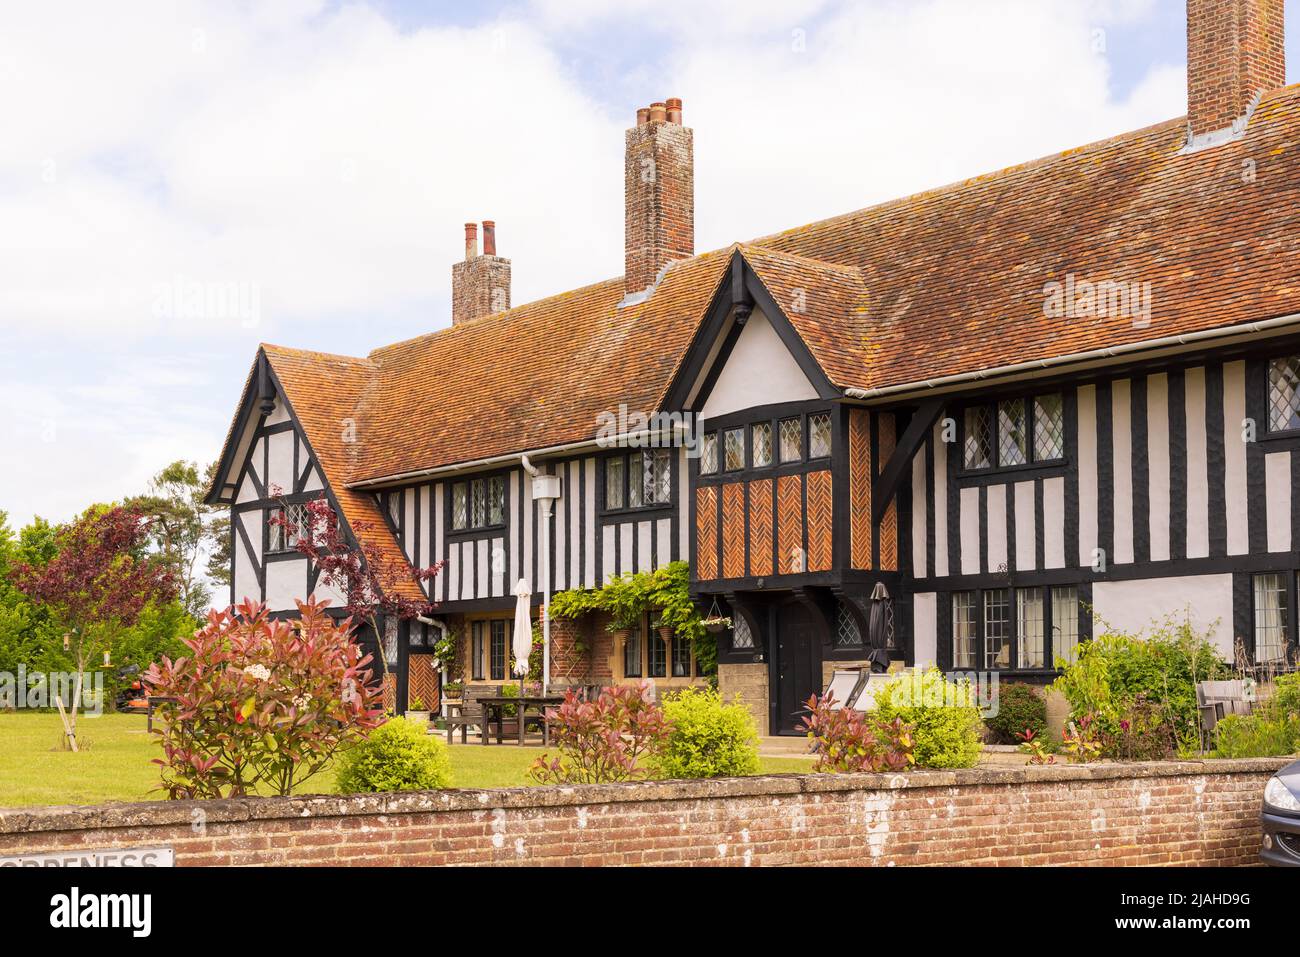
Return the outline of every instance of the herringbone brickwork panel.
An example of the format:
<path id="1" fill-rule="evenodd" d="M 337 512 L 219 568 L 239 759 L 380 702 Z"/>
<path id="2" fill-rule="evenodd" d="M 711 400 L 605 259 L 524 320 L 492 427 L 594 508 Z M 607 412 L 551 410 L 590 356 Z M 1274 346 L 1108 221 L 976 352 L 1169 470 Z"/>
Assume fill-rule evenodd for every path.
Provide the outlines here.
<path id="1" fill-rule="evenodd" d="M 749 550 L 749 575 L 754 576 L 767 576 L 773 574 L 773 482 L 770 478 L 750 482 L 748 486 L 749 501 L 748 505 L 750 545 Z"/>
<path id="2" fill-rule="evenodd" d="M 850 562 L 853 568 L 868 569 L 872 567 L 872 490 L 873 472 L 871 459 L 870 412 L 865 409 L 854 409 L 849 412 L 848 442 L 849 448 L 849 501 Z"/>
<path id="3" fill-rule="evenodd" d="M 806 557 L 803 550 L 803 528 L 802 475 L 785 475 L 777 480 L 777 555 L 779 573 L 797 573 L 806 570 Z"/>
<path id="4" fill-rule="evenodd" d="M 713 486 L 705 486 L 696 489 L 696 546 L 695 565 L 697 580 L 711 580 L 718 578 L 717 557 L 717 488 Z"/>
<path id="5" fill-rule="evenodd" d="M 414 708 L 417 700 L 422 704 L 421 710 L 437 711 L 440 707 L 440 687 L 439 676 L 433 667 L 434 656 L 427 654 L 412 654 L 408 660 L 408 695 L 407 704 L 408 708 Z"/>
<path id="6" fill-rule="evenodd" d="M 898 528 L 897 503 L 896 498 L 890 501 L 881 522 L 880 531 L 880 566 L 882 570 L 896 570 L 898 566 Z M 879 470 L 884 468 L 892 456 L 896 446 L 896 431 L 895 418 L 892 413 L 881 413 L 879 420 L 879 453 L 878 458 Z"/>
<path id="7" fill-rule="evenodd" d="M 736 482 L 722 486 L 723 500 L 722 504 L 723 514 L 722 542 L 723 552 L 723 578 L 739 578 L 745 576 L 745 488 L 743 483 Z"/>
<path id="8" fill-rule="evenodd" d="M 808 571 L 825 571 L 830 569 L 832 564 L 833 526 L 832 503 L 832 478 L 829 470 L 807 473 Z"/>

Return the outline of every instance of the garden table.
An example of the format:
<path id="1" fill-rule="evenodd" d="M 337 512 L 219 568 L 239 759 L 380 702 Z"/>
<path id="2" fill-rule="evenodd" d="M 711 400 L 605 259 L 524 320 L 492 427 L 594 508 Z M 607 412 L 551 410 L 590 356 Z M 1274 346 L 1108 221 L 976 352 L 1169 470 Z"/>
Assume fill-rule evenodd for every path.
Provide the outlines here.
<path id="1" fill-rule="evenodd" d="M 547 695 L 527 695 L 519 697 L 493 696 L 478 699 L 483 711 L 483 722 L 481 728 L 481 744 L 485 745 L 489 744 L 489 727 L 495 719 L 496 729 L 496 743 L 503 744 L 504 712 L 508 706 L 515 705 L 518 740 L 520 747 L 524 744 L 524 731 L 529 710 L 533 710 L 542 720 L 543 745 L 549 745 L 549 726 L 545 718 L 545 708 L 561 704 L 564 700 L 563 696 Z"/>

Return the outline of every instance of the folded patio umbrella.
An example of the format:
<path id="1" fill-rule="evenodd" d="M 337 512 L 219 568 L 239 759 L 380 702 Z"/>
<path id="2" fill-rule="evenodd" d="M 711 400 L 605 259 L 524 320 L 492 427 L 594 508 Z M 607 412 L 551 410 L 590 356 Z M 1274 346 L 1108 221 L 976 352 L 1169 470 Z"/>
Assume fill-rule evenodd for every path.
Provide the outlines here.
<path id="1" fill-rule="evenodd" d="M 889 599 L 889 594 L 883 582 L 877 582 L 871 596 L 871 605 L 868 626 L 868 646 L 872 649 L 887 649 L 888 642 L 886 612 L 886 603 Z"/>
<path id="2" fill-rule="evenodd" d="M 532 644 L 532 626 L 530 614 L 531 590 L 529 583 L 523 579 L 519 579 L 514 592 L 517 598 L 512 647 L 515 659 L 514 673 L 522 678 L 528 674 Z"/>

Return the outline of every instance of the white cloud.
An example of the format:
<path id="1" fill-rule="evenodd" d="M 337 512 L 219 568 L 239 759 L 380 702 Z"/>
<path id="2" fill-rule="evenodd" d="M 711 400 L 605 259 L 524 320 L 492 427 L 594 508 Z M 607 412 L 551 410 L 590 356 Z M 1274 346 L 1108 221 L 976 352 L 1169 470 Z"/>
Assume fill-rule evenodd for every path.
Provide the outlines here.
<path id="1" fill-rule="evenodd" d="M 11 345 L 19 332 L 49 349 L 39 363 L 0 360 L 11 419 L 3 431 L 0 501 L 22 519 L 38 510 L 62 519 L 92 499 L 120 494 L 171 458 L 215 456 L 255 337 L 324 349 L 353 348 L 366 334 L 333 340 L 338 328 L 396 316 L 412 335 L 447 323 L 450 264 L 461 255 L 461 223 L 495 218 L 501 254 L 513 259 L 516 303 L 620 273 L 622 265 L 622 134 L 641 102 L 611 102 L 605 75 L 645 81 L 644 100 L 680 95 L 696 135 L 698 248 L 720 246 L 1119 132 L 1182 112 L 1182 74 L 1154 72 L 1121 104 L 1107 98 L 1107 60 L 1090 47 L 1093 28 L 1133 17 L 1139 7 L 1096 0 L 946 0 L 724 4 L 719 0 L 640 0 L 624 5 L 546 0 L 475 28 L 398 29 L 365 4 L 159 2 L 9 5 L 0 27 L 0 332 Z M 193 288 L 211 296 L 232 288 L 257 299 L 256 323 L 234 313 L 195 319 L 187 310 L 159 308 L 160 293 Z M 580 34 L 587 49 L 633 50 L 587 71 L 572 51 Z M 149 369 L 179 351 L 195 358 L 162 382 Z M 42 442 L 38 424 L 49 417 L 71 441 Z M 126 352 L 141 360 L 124 372 Z"/>

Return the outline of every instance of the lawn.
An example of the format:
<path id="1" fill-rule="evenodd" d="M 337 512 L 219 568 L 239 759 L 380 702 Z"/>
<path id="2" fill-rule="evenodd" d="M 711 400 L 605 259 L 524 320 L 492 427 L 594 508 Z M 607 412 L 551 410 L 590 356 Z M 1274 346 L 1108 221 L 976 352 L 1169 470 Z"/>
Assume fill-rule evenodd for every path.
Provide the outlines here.
<path id="1" fill-rule="evenodd" d="M 160 753 L 156 737 L 145 733 L 146 719 L 141 715 L 109 714 L 79 720 L 79 742 L 83 750 L 75 754 L 61 749 L 62 730 L 57 713 L 0 713 L 0 807 L 46 804 L 80 804 L 157 799 L 158 767 L 149 762 Z M 451 746 L 454 786 L 469 788 L 511 787 L 531 784 L 525 773 L 542 749 L 472 744 Z M 806 758 L 762 757 L 763 773 L 807 772 L 812 764 Z M 300 787 L 300 793 L 324 793 L 333 790 L 334 774 L 328 769 Z"/>

